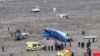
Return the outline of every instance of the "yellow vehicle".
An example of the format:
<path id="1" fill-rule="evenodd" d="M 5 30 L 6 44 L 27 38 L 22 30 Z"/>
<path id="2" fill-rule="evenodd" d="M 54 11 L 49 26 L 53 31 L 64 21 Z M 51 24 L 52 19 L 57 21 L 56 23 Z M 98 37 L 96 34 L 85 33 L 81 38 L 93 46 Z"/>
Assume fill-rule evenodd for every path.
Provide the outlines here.
<path id="1" fill-rule="evenodd" d="M 61 50 L 63 51 L 58 51 L 57 54 L 57 56 L 72 56 L 72 54 L 71 50 Z"/>
<path id="2" fill-rule="evenodd" d="M 33 50 L 31 51 L 35 50 L 39 50 L 43 48 L 45 46 L 42 45 L 38 42 L 26 42 L 26 50 L 28 51 Z"/>

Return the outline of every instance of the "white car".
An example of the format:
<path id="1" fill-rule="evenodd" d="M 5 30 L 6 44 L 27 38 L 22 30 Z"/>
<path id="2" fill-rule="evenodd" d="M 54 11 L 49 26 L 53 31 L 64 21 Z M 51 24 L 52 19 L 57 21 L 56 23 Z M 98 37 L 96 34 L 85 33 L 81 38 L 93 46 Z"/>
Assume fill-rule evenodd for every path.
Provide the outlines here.
<path id="1" fill-rule="evenodd" d="M 32 12 L 40 12 L 40 8 L 36 6 L 32 8 Z"/>
<path id="2" fill-rule="evenodd" d="M 60 14 L 60 16 L 59 14 L 60 18 L 66 18 L 67 19 L 68 18 L 67 14 Z"/>

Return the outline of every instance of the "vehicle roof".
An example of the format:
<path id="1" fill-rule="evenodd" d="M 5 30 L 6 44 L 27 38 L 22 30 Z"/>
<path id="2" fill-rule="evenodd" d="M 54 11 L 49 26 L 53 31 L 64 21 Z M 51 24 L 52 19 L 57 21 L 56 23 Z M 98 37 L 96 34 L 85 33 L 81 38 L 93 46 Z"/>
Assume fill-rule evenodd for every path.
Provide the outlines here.
<path id="1" fill-rule="evenodd" d="M 61 50 L 63 51 L 59 51 L 59 53 L 63 54 L 68 53 L 71 51 L 69 50 Z"/>
<path id="2" fill-rule="evenodd" d="M 60 14 L 60 16 L 67 16 L 67 14 Z"/>
<path id="3" fill-rule="evenodd" d="M 100 51 L 96 50 L 98 51 L 93 51 L 92 56 L 100 56 Z"/>
<path id="4" fill-rule="evenodd" d="M 26 44 L 38 44 L 40 42 L 26 42 Z"/>

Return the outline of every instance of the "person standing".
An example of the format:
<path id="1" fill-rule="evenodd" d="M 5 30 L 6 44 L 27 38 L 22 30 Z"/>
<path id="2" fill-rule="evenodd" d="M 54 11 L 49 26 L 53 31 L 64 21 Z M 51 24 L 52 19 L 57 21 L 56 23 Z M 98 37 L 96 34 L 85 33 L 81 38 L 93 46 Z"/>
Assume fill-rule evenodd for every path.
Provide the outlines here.
<path id="1" fill-rule="evenodd" d="M 60 50 L 61 49 L 61 45 L 59 44 L 57 44 L 57 50 Z"/>
<path id="2" fill-rule="evenodd" d="M 72 52 L 72 56 L 74 56 L 74 52 Z"/>
<path id="3" fill-rule="evenodd" d="M 64 43 L 65 45 L 66 48 L 66 43 Z"/>
<path id="4" fill-rule="evenodd" d="M 5 52 L 5 49 L 3 45 L 2 48 L 2 52 Z"/>
<path id="5" fill-rule="evenodd" d="M 48 50 L 50 51 L 50 46 L 48 46 Z"/>
<path id="6" fill-rule="evenodd" d="M 82 48 L 84 48 L 84 42 L 82 42 Z"/>
<path id="7" fill-rule="evenodd" d="M 13 33 L 11 31 L 11 37 L 13 37 Z"/>
<path id="8" fill-rule="evenodd" d="M 56 8 L 54 6 L 53 11 L 56 12 Z"/>
<path id="9" fill-rule="evenodd" d="M 95 42 L 95 38 L 93 36 L 93 44 Z"/>
<path id="10" fill-rule="evenodd" d="M 85 35 L 85 31 L 82 31 L 82 35 Z"/>
<path id="11" fill-rule="evenodd" d="M 84 56 L 86 56 L 86 52 L 84 52 Z"/>
<path id="12" fill-rule="evenodd" d="M 58 45 L 56 41 L 55 42 L 55 48 L 56 52 L 58 49 Z"/>
<path id="13" fill-rule="evenodd" d="M 90 38 L 87 43 L 87 47 L 88 49 L 91 45 Z"/>
<path id="14" fill-rule="evenodd" d="M 9 27 L 7 28 L 8 30 L 9 32 Z"/>
<path id="15" fill-rule="evenodd" d="M 51 45 L 51 51 L 53 51 L 53 45 Z"/>
<path id="16" fill-rule="evenodd" d="M 80 42 L 78 42 L 78 47 L 80 47 Z"/>
<path id="17" fill-rule="evenodd" d="M 64 48 L 64 46 L 62 42 L 61 44 L 61 50 L 65 49 Z"/>
<path id="18" fill-rule="evenodd" d="M 44 49 L 45 52 L 46 50 L 46 46 L 45 45 L 43 49 Z"/>
<path id="19" fill-rule="evenodd" d="M 83 46 L 82 41 L 81 43 L 80 41 L 81 47 L 82 49 Z"/>
<path id="20" fill-rule="evenodd" d="M 71 41 L 69 41 L 69 45 L 71 48 L 72 44 L 71 46 Z"/>
<path id="21" fill-rule="evenodd" d="M 91 56 L 91 48 L 87 48 L 87 55 L 90 56 Z"/>

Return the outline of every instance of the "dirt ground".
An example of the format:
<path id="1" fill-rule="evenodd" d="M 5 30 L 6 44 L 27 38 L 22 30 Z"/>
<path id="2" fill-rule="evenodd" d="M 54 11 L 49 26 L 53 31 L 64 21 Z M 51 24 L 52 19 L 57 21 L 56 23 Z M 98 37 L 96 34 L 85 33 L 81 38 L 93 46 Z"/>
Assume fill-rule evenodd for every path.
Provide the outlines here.
<path id="1" fill-rule="evenodd" d="M 77 47 L 77 42 L 87 42 L 87 39 L 82 38 L 85 37 L 81 35 L 81 31 L 85 31 L 86 33 L 86 35 L 96 35 L 98 36 L 95 43 L 92 43 L 91 50 L 92 48 L 92 51 L 96 50 L 100 50 L 99 38 L 100 34 L 100 0 L 5 0 L 5 2 L 2 0 L 0 0 L 0 56 L 10 56 L 11 52 L 13 55 L 14 56 L 56 56 L 56 52 L 58 51 L 43 51 L 43 50 L 27 52 L 25 49 L 25 43 L 29 41 L 36 41 L 40 42 L 45 45 L 54 45 L 54 39 L 46 40 L 46 39 L 41 37 L 40 33 L 42 32 L 44 28 L 51 28 L 60 30 L 69 34 L 70 37 L 74 39 L 74 42 L 72 42 L 72 47 L 69 47 L 69 43 L 67 43 L 67 47 L 64 49 L 69 49 L 69 48 L 73 51 L 74 51 L 76 56 L 83 56 L 83 55 L 86 50 L 86 48 L 82 49 Z M 26 31 L 27 32 L 32 33 L 32 35 L 23 40 L 19 41 L 15 41 L 14 39 L 15 38 L 10 36 L 10 33 L 15 31 L 17 28 L 22 30 L 22 32 L 24 28 Z M 41 8 L 41 12 L 37 13 L 30 12 L 32 8 L 33 7 L 38 5 Z M 65 13 L 67 14 L 69 18 L 68 19 L 64 19 L 57 17 L 58 16 L 56 15 L 61 13 Z M 2 53 L 1 48 L 3 45 L 5 48 L 5 52 L 3 52 Z M 57 9 L 57 11 L 55 12 L 53 12 L 53 8 L 56 7 Z M 7 29 L 9 26 L 10 30 L 8 31 Z M 46 1 L 46 3 L 43 2 Z"/>

